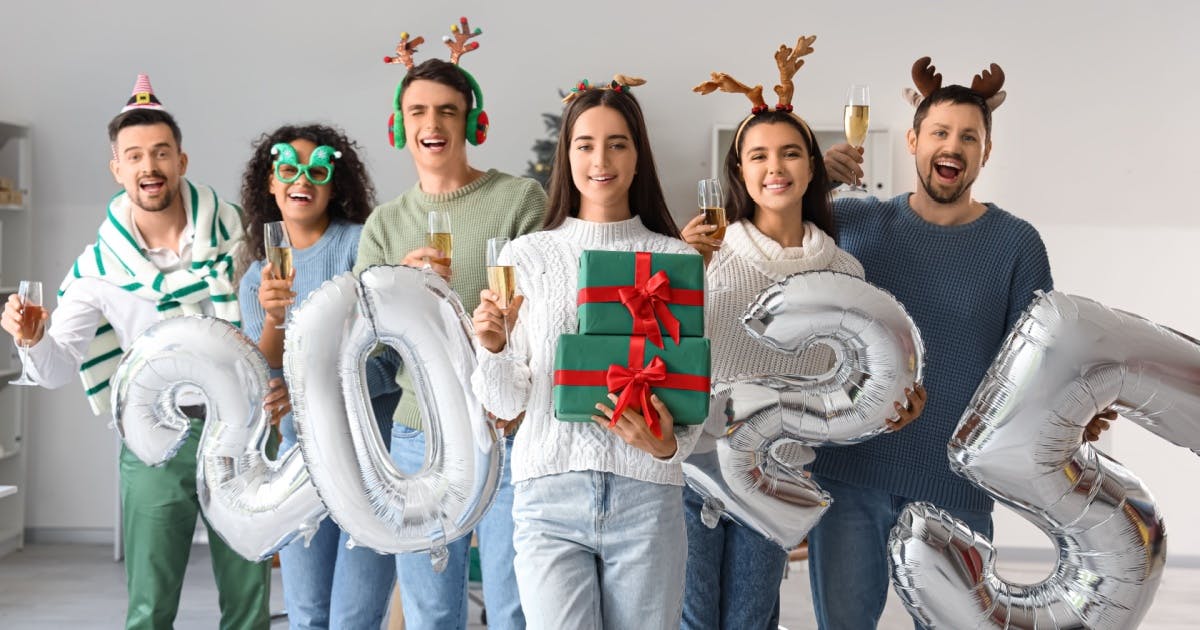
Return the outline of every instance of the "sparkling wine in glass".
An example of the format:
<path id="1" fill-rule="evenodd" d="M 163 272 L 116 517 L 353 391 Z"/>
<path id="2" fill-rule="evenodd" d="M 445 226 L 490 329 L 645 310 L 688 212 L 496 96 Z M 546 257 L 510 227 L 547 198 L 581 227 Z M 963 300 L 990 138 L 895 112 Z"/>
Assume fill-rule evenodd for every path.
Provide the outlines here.
<path id="1" fill-rule="evenodd" d="M 29 378 L 27 371 L 28 355 L 29 348 L 41 325 L 44 311 L 42 297 L 42 285 L 40 281 L 23 281 L 19 282 L 18 295 L 22 305 L 20 326 L 21 330 L 21 339 L 18 344 L 18 350 L 22 366 L 22 373 L 18 379 L 9 383 L 19 385 L 38 385 L 35 381 Z"/>
<path id="2" fill-rule="evenodd" d="M 293 270 L 293 250 L 286 229 L 285 224 L 281 221 L 264 223 L 264 244 L 267 260 L 274 268 L 273 275 L 275 279 L 286 279 L 291 277 Z M 285 324 L 281 323 L 275 327 L 280 330 L 286 328 Z"/>
<path id="3" fill-rule="evenodd" d="M 440 258 L 434 258 L 430 260 L 450 268 L 453 251 L 453 237 L 449 212 L 434 210 L 428 213 L 429 229 L 427 235 L 427 246 L 438 250 L 444 255 Z"/>
<path id="4" fill-rule="evenodd" d="M 499 295 L 498 305 L 502 312 L 505 335 L 505 346 L 500 354 L 505 357 L 512 357 L 507 320 L 507 312 L 512 302 L 516 288 L 514 267 L 510 265 L 502 265 L 499 260 L 500 253 L 508 244 L 510 239 L 506 237 L 496 237 L 487 240 L 487 274 L 489 289 Z"/>
<path id="5" fill-rule="evenodd" d="M 698 185 L 698 204 L 705 217 L 704 224 L 716 226 L 716 230 L 709 234 L 710 237 L 719 240 L 724 238 L 727 226 L 727 218 L 722 187 L 719 179 L 701 179 Z M 720 273 L 723 251 L 719 248 L 713 255 L 708 275 L 711 280 L 709 284 L 709 290 L 719 291 L 725 289 L 725 282 Z"/>
<path id="6" fill-rule="evenodd" d="M 869 112 L 870 104 L 869 87 L 865 85 L 852 85 L 849 89 L 844 114 L 844 126 L 847 143 L 857 149 L 863 146 L 867 137 L 869 125 Z M 867 192 L 867 188 L 860 182 L 856 182 L 852 185 L 847 185 L 846 191 L 861 193 Z"/>

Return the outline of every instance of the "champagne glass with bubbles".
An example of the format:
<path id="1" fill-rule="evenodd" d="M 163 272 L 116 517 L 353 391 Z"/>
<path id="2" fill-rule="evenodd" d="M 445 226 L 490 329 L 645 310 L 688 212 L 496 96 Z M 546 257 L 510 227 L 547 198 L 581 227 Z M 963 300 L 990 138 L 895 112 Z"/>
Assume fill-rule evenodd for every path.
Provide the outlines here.
<path id="1" fill-rule="evenodd" d="M 21 330 L 21 339 L 17 346 L 22 366 L 21 377 L 9 383 L 19 385 L 38 385 L 28 375 L 27 368 L 29 348 L 41 325 L 43 316 L 42 285 L 40 281 L 30 281 L 24 280 L 19 282 L 18 295 L 22 305 L 20 326 Z"/>
<path id="2" fill-rule="evenodd" d="M 511 359 L 514 355 L 511 349 L 507 318 L 507 313 L 515 295 L 515 270 L 513 266 L 501 264 L 499 259 L 501 251 L 508 245 L 510 239 L 506 237 L 497 237 L 487 240 L 487 274 L 489 289 L 500 297 L 496 303 L 502 312 L 505 336 L 505 345 L 500 354 L 502 357 Z"/>
<path id="3" fill-rule="evenodd" d="M 853 85 L 848 90 L 847 101 L 844 111 L 844 126 L 847 143 L 857 149 L 862 148 L 867 137 L 869 125 L 869 111 L 870 105 L 869 86 L 863 85 Z M 842 190 L 846 192 L 861 193 L 867 193 L 867 188 L 860 181 L 852 184 L 845 185 Z"/>
<path id="4" fill-rule="evenodd" d="M 717 227 L 708 236 L 714 239 L 720 240 L 724 239 L 727 226 L 727 218 L 722 187 L 719 179 L 701 179 L 698 185 L 698 204 L 705 217 L 704 224 Z M 720 273 L 723 252 L 723 248 L 714 252 L 708 275 L 712 280 L 707 287 L 714 292 L 726 289 L 726 283 Z"/>
<path id="5" fill-rule="evenodd" d="M 453 250 L 453 237 L 449 212 L 434 210 L 428 213 L 428 221 L 429 229 L 427 235 L 427 246 L 439 250 L 442 254 L 441 258 L 430 259 L 432 261 L 450 268 Z"/>
<path id="6" fill-rule="evenodd" d="M 264 243 L 267 261 L 274 267 L 274 279 L 287 279 L 291 277 L 293 270 L 293 253 L 292 248 L 285 225 L 282 221 L 264 223 Z M 285 323 L 281 323 L 276 326 L 277 330 L 286 328 Z"/>

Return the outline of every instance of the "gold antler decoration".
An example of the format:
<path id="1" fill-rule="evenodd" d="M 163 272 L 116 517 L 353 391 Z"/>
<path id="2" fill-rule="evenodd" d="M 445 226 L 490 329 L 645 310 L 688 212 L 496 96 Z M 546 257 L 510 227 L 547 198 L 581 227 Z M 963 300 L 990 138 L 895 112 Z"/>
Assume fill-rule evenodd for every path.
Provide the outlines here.
<path id="1" fill-rule="evenodd" d="M 728 93 L 735 93 L 745 94 L 752 104 L 752 112 L 757 114 L 766 111 L 768 107 L 762 97 L 763 88 L 761 84 L 752 88 L 738 81 L 728 74 L 719 72 L 713 72 L 709 81 L 704 82 L 694 87 L 693 91 L 702 95 L 706 95 L 718 90 Z"/>
<path id="2" fill-rule="evenodd" d="M 450 62 L 457 65 L 462 55 L 468 52 L 476 50 L 479 46 L 478 42 L 469 42 L 469 40 L 480 35 L 483 31 L 477 27 L 472 31 L 469 26 L 467 17 L 460 17 L 459 24 L 451 25 L 451 30 L 453 37 L 449 35 L 443 37 L 443 42 L 451 49 Z"/>
<path id="3" fill-rule="evenodd" d="M 805 62 L 802 58 L 814 51 L 811 45 L 818 38 L 814 35 L 799 37 L 794 48 L 790 48 L 785 45 L 781 45 L 775 55 L 776 62 L 779 70 L 781 83 L 775 86 L 774 90 L 779 98 L 776 110 L 792 111 L 791 101 L 794 94 L 794 84 L 792 79 Z"/>
<path id="4" fill-rule="evenodd" d="M 417 52 L 417 47 L 425 42 L 424 38 L 419 36 L 410 41 L 408 32 L 402 32 L 400 41 L 396 47 L 396 57 L 386 56 L 383 59 L 384 63 L 393 64 L 403 63 L 409 71 L 414 67 L 414 63 L 412 55 Z"/>

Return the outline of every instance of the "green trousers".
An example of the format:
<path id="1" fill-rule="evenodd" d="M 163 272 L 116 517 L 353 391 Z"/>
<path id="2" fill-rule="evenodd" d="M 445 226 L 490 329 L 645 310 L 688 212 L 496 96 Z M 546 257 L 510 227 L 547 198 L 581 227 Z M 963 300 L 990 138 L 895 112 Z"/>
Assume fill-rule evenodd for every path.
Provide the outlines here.
<path id="1" fill-rule="evenodd" d="M 197 453 L 203 422 L 194 419 L 187 441 L 175 456 L 161 467 L 148 467 L 122 445 L 120 468 L 125 560 L 128 594 L 126 629 L 166 629 L 172 627 L 176 616 L 199 508 L 196 486 Z M 206 521 L 214 575 L 218 591 L 222 630 L 269 628 L 270 563 L 247 561 L 230 548 Z"/>

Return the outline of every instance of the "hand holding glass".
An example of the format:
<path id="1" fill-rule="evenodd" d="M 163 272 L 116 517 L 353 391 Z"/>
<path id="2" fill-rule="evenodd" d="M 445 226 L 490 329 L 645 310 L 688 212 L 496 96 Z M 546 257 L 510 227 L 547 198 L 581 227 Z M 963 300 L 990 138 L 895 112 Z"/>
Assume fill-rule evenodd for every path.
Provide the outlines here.
<path id="1" fill-rule="evenodd" d="M 849 89 L 844 114 L 844 124 L 847 143 L 857 149 L 862 148 L 867 137 L 869 125 L 869 108 L 870 104 L 869 87 L 865 85 L 852 85 Z M 857 192 L 867 192 L 867 188 L 860 181 L 853 184 L 849 184 L 842 190 Z"/>
<path id="2" fill-rule="evenodd" d="M 264 244 L 267 260 L 274 268 L 274 278 L 279 279 L 290 279 L 293 271 L 293 258 L 292 247 L 283 221 L 264 223 Z M 284 323 L 280 323 L 275 328 L 282 329 L 286 327 Z"/>
<path id="3" fill-rule="evenodd" d="M 698 185 L 698 204 L 705 217 L 704 224 L 717 227 L 708 236 L 719 241 L 724 238 L 727 226 L 727 218 L 722 187 L 719 179 L 701 179 Z M 714 252 L 708 276 L 714 280 L 708 285 L 710 290 L 721 290 L 725 289 L 725 283 L 719 273 L 722 257 L 723 248 Z"/>
<path id="4" fill-rule="evenodd" d="M 499 257 L 501 252 L 508 244 L 510 239 L 506 237 L 497 237 L 487 240 L 487 274 L 489 289 L 499 296 L 496 303 L 502 312 L 505 337 L 505 346 L 499 354 L 507 359 L 512 357 L 507 319 L 507 313 L 515 294 L 515 270 L 513 266 L 500 264 Z"/>
<path id="5" fill-rule="evenodd" d="M 27 372 L 28 350 L 37 334 L 43 318 L 42 285 L 40 281 L 20 281 L 18 295 L 22 305 L 21 310 L 21 338 L 18 344 L 18 350 L 22 366 L 22 373 L 18 379 L 9 383 L 20 385 L 37 385 L 37 383 L 29 378 Z"/>

